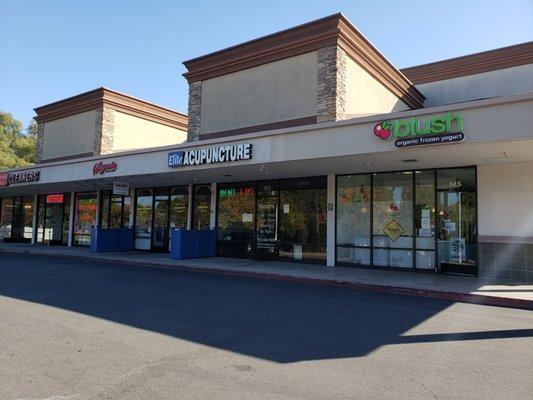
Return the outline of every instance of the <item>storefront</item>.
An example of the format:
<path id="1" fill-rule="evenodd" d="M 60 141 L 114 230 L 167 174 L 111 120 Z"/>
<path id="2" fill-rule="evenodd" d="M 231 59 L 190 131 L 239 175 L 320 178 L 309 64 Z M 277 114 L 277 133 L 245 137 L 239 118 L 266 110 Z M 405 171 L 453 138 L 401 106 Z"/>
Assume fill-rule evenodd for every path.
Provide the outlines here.
<path id="1" fill-rule="evenodd" d="M 93 226 L 96 226 L 97 222 L 97 192 L 83 192 L 75 194 L 74 207 L 73 239 L 73 244 L 79 246 L 90 246 L 91 231 Z"/>
<path id="2" fill-rule="evenodd" d="M 477 199 L 475 167 L 421 170 L 336 176 L 336 260 L 339 265 L 449 272 L 470 275 L 477 275 Z"/>
<path id="3" fill-rule="evenodd" d="M 34 200 L 33 196 L 23 196 L 19 197 L 8 197 L 0 199 L 0 239 L 13 242 L 31 242 L 33 234 L 33 222 Z"/>
<path id="4" fill-rule="evenodd" d="M 40 244 L 53 245 L 67 245 L 70 225 L 70 193 L 55 193 L 57 194 L 38 195 L 37 228 L 35 242 Z"/>
<path id="5" fill-rule="evenodd" d="M 159 252 L 169 252 L 171 233 L 173 229 L 209 229 L 210 225 L 211 201 L 210 185 L 186 185 L 188 186 L 145 188 L 135 190 L 135 208 L 133 224 L 135 228 L 135 250 L 149 250 Z"/>
<path id="6" fill-rule="evenodd" d="M 311 262 L 324 264 L 326 259 L 326 177 L 315 177 L 281 180 L 276 180 L 218 185 L 217 225 L 218 254 L 223 256 Z"/>
<path id="7" fill-rule="evenodd" d="M 31 241 L 37 244 L 90 245 L 92 227 L 134 230 L 134 250 L 168 253 L 173 229 L 216 230 L 217 256 L 313 263 L 332 268 L 336 266 L 484 276 L 533 281 L 533 130 L 533 48 L 529 43 L 398 70 L 343 17 L 337 14 L 184 62 L 189 89 L 188 115 L 107 89 L 98 89 L 36 108 L 39 136 L 35 166 L 0 172 L 0 239 L 7 241 Z"/>

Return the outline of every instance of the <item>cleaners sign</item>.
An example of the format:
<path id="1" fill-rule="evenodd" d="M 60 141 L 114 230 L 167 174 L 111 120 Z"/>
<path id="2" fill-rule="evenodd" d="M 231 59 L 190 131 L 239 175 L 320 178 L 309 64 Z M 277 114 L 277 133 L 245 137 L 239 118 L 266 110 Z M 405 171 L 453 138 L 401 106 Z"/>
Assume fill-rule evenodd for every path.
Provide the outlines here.
<path id="1" fill-rule="evenodd" d="M 221 146 L 210 148 L 205 148 L 183 151 L 172 152 L 168 154 L 168 166 L 173 168 L 176 167 L 221 163 L 236 161 L 247 160 L 252 158 L 252 144 L 248 143 L 244 144 L 240 144 Z"/>
<path id="2" fill-rule="evenodd" d="M 6 174 L 0 174 L 0 186 L 7 186 L 20 183 L 26 183 L 35 182 L 40 180 L 40 171 L 39 170 L 35 171 L 27 171 L 17 172 Z"/>
<path id="3" fill-rule="evenodd" d="M 374 128 L 374 134 L 378 137 L 383 140 L 395 139 L 395 147 L 406 147 L 418 145 L 456 142 L 464 140 L 462 117 L 458 114 L 447 113 L 443 115 L 435 117 L 429 117 L 422 120 L 414 117 L 389 121 L 385 120 L 377 124 Z"/>

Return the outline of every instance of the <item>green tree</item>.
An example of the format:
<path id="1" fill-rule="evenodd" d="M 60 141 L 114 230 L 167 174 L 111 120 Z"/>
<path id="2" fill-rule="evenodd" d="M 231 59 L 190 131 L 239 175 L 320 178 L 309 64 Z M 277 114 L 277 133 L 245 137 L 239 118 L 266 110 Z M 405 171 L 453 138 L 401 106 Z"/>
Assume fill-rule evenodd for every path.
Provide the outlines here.
<path id="1" fill-rule="evenodd" d="M 22 122 L 16 119 L 9 113 L 0 111 L 0 170 L 26 166 L 35 163 L 35 150 L 37 134 L 37 125 L 33 120 L 24 133 Z"/>

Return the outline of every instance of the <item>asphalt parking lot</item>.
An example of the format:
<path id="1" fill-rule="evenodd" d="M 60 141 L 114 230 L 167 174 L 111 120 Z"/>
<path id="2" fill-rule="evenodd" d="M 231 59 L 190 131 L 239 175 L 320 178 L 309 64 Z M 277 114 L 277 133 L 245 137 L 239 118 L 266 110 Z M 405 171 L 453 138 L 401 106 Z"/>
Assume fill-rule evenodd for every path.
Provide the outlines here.
<path id="1" fill-rule="evenodd" d="M 229 276 L 26 255 L 0 254 L 0 399 L 10 399 L 361 399 L 531 399 L 533 392 L 533 311 L 457 303 L 433 299 Z"/>

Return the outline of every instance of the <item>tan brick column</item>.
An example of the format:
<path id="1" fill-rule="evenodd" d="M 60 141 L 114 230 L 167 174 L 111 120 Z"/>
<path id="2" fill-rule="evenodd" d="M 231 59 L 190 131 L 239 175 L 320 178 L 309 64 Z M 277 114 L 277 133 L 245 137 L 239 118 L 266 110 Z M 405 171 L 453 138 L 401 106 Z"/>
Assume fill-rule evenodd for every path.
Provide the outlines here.
<path id="1" fill-rule="evenodd" d="M 198 82 L 189 83 L 188 115 L 188 132 L 187 141 L 194 141 L 199 140 L 200 131 L 201 111 L 201 103 L 202 85 L 202 81 Z"/>
<path id="2" fill-rule="evenodd" d="M 107 107 L 103 107 L 97 110 L 97 114 L 95 122 L 94 151 L 94 155 L 103 155 L 112 153 L 113 145 L 113 138 L 115 119 L 115 110 Z"/>
<path id="3" fill-rule="evenodd" d="M 319 49 L 317 53 L 318 63 L 317 98 L 317 123 L 323 122 L 341 120 L 345 118 L 346 77 L 346 53 L 337 44 Z"/>

